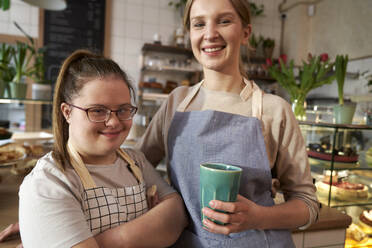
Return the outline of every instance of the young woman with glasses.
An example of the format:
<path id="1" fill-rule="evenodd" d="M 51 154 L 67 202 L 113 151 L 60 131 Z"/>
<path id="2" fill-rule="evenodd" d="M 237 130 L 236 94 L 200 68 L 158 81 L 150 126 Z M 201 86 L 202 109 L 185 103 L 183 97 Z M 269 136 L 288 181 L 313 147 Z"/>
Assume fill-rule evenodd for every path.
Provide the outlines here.
<path id="1" fill-rule="evenodd" d="M 249 6 L 247 0 L 188 0 L 185 7 L 184 26 L 189 30 L 192 49 L 195 57 L 203 67 L 204 80 L 193 87 L 179 87 L 172 92 L 153 119 L 138 146 L 153 165 L 157 165 L 165 156 L 171 181 L 177 191 L 181 193 L 190 217 L 190 225 L 185 229 L 175 247 L 258 247 L 262 248 L 271 247 L 289 248 L 294 246 L 289 229 L 300 227 L 305 228 L 316 221 L 318 213 L 317 200 L 308 162 L 305 144 L 300 129 L 289 104 L 278 96 L 263 93 L 257 85 L 247 77 L 240 62 L 240 47 L 247 44 L 251 32 Z M 200 163 L 216 162 L 241 166 L 243 171 L 237 202 L 231 203 L 214 200 L 209 203 L 210 208 L 203 208 L 203 215 L 209 218 L 201 218 L 200 203 L 199 173 Z M 272 178 L 280 183 L 280 188 L 286 201 L 276 206 L 272 198 Z M 219 225 L 210 220 L 215 220 L 227 224 Z"/>
<path id="2" fill-rule="evenodd" d="M 159 175 L 139 151 L 120 148 L 127 136 L 132 124 L 132 119 L 137 109 L 133 104 L 134 92 L 127 76 L 114 61 L 79 49 L 65 60 L 59 74 L 55 89 L 53 107 L 54 150 L 41 158 L 31 173 L 24 180 L 19 191 L 19 223 L 22 242 L 25 247 L 165 247 L 174 243 L 187 223 L 182 199 Z M 148 188 L 157 189 L 158 199 L 147 199 L 146 192 Z"/>

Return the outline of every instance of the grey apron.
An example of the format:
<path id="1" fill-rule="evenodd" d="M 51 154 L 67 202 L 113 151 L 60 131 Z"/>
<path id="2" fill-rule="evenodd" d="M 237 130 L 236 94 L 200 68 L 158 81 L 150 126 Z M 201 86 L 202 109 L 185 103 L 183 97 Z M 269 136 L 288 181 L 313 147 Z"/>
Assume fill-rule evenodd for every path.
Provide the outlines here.
<path id="1" fill-rule="evenodd" d="M 260 205 L 267 206 L 275 205 L 271 196 L 271 172 L 265 146 L 261 124 L 262 106 L 262 91 L 255 85 L 245 79 L 246 84 L 252 84 L 252 117 L 245 116 L 209 110 L 185 112 L 187 107 L 199 90 L 202 83 L 195 87 L 194 91 L 189 94 L 178 107 L 171 124 L 168 135 L 169 171 L 172 183 L 182 196 L 184 200 L 191 219 L 190 223 L 174 246 L 191 248 L 204 247 L 257 247 L 261 248 L 270 247 L 290 248 L 294 246 L 289 230 L 249 230 L 228 235 L 216 234 L 206 231 L 202 227 L 200 208 L 199 165 L 205 162 L 218 162 L 240 166 L 243 170 L 241 181 L 240 194 Z"/>

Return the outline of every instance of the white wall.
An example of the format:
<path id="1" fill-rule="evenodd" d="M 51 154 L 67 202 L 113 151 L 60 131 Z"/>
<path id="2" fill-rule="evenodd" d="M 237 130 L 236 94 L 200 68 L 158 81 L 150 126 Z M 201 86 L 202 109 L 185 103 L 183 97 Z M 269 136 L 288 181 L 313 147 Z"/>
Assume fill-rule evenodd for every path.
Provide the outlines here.
<path id="1" fill-rule="evenodd" d="M 39 10 L 37 7 L 33 7 L 19 0 L 11 0 L 11 8 L 7 11 L 0 10 L 0 34 L 16 35 L 23 36 L 23 34 L 17 29 L 13 23 L 15 20 L 27 33 L 33 37 L 38 37 L 38 32 Z"/>

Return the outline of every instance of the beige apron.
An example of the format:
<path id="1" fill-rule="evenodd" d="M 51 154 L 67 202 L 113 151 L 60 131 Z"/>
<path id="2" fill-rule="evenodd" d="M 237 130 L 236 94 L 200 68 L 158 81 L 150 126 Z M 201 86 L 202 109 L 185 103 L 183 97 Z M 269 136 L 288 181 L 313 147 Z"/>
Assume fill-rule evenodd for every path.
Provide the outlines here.
<path id="1" fill-rule="evenodd" d="M 76 152 L 69 142 L 68 146 L 71 157 L 71 163 L 81 180 L 84 188 L 82 195 L 84 214 L 93 235 L 103 232 L 108 229 L 113 228 L 138 217 L 148 211 L 148 207 L 146 199 L 146 186 L 140 169 L 130 157 L 127 153 L 120 149 L 117 150 L 118 155 L 123 159 L 129 163 L 128 169 L 131 171 L 138 181 L 138 185 L 121 188 L 109 188 L 96 185 L 85 165 Z"/>

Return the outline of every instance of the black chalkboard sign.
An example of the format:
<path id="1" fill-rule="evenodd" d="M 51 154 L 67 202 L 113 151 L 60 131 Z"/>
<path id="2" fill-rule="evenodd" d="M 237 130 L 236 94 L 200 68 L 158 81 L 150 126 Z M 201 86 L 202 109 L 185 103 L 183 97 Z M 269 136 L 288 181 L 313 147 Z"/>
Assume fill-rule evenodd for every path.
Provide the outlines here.
<path id="1" fill-rule="evenodd" d="M 46 71 L 46 79 L 50 80 L 53 84 L 53 88 L 58 75 L 59 70 L 63 62 L 71 53 L 77 49 L 88 49 L 97 53 L 103 54 L 105 33 L 105 16 L 106 0 L 67 0 L 67 8 L 62 11 L 44 11 L 44 44 L 47 48 L 44 59 Z M 52 125 L 51 121 L 52 109 L 52 105 L 42 105 L 42 128 L 50 128 Z"/>
<path id="2" fill-rule="evenodd" d="M 105 12 L 106 0 L 67 0 L 67 8 L 62 11 L 45 11 L 44 18 L 44 44 L 47 48 L 45 56 L 46 74 L 46 78 L 50 80 L 54 83 L 58 75 L 59 70 L 64 59 L 77 49 L 88 49 L 97 53 L 103 54 L 104 46 L 105 28 Z"/>

